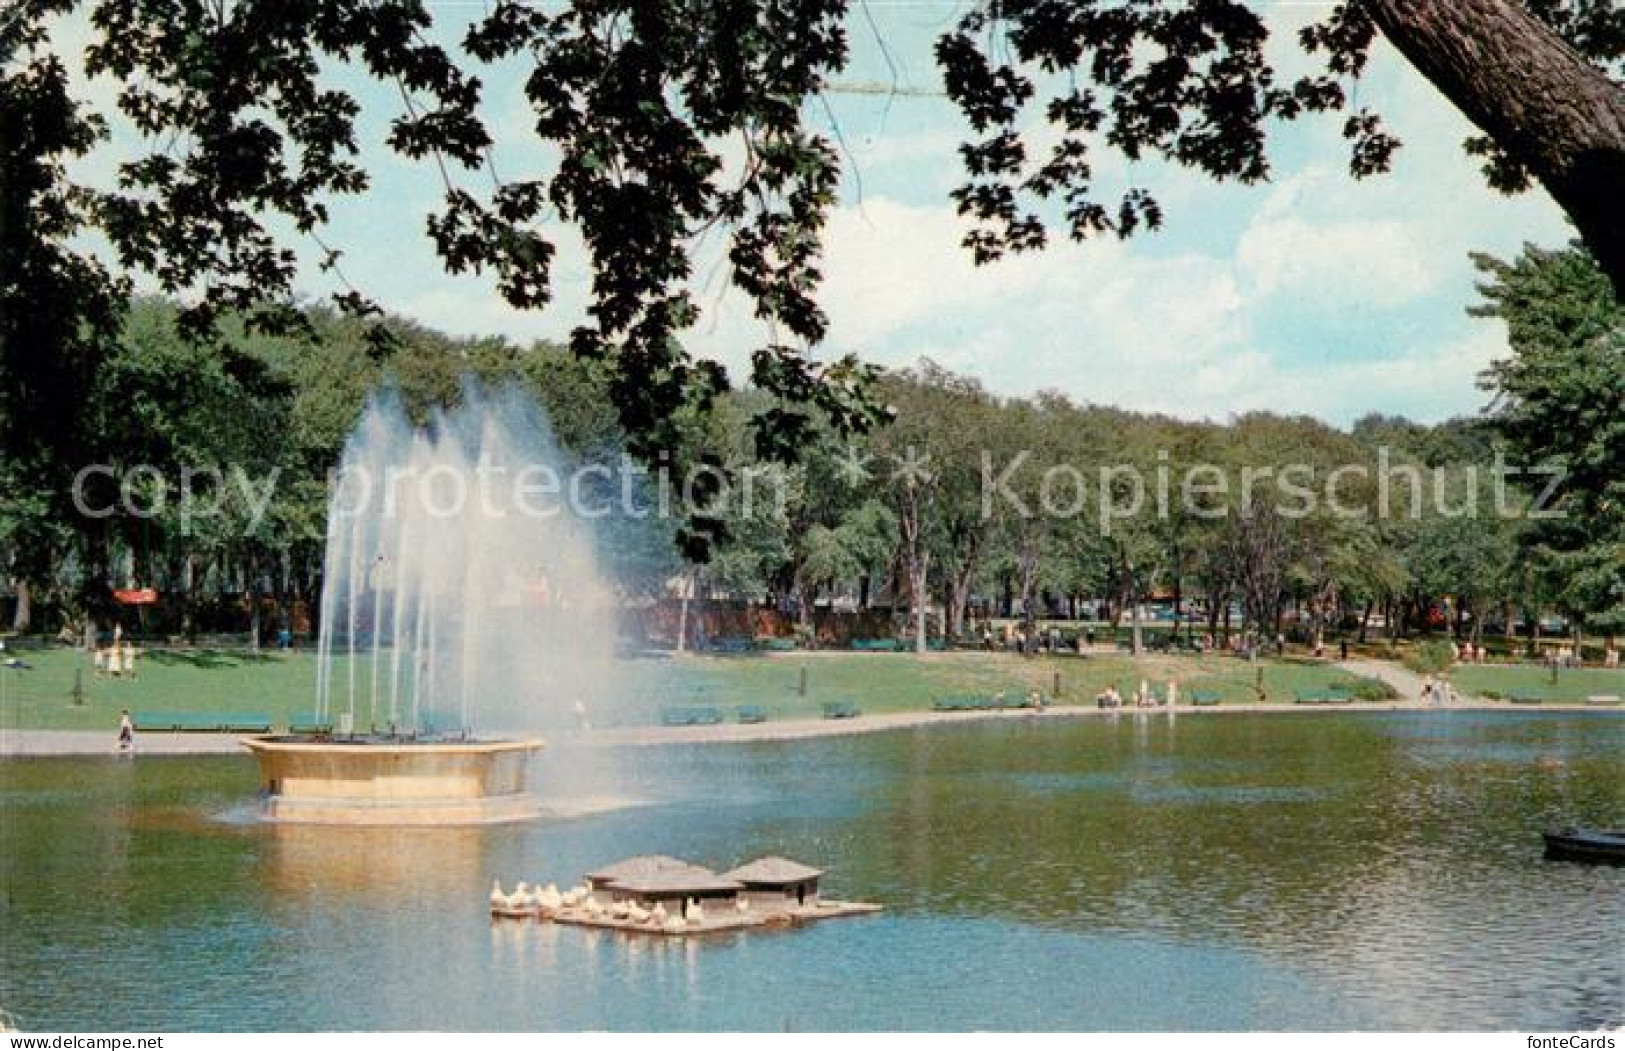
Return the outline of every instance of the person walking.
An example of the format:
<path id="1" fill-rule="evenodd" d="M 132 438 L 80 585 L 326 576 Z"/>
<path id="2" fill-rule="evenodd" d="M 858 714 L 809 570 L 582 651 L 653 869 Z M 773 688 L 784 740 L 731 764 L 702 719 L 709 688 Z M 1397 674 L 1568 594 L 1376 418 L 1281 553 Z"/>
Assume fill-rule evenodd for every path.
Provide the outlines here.
<path id="1" fill-rule="evenodd" d="M 121 713 L 118 735 L 118 753 L 127 754 L 133 751 L 134 732 L 135 728 L 128 709 L 126 707 Z"/>

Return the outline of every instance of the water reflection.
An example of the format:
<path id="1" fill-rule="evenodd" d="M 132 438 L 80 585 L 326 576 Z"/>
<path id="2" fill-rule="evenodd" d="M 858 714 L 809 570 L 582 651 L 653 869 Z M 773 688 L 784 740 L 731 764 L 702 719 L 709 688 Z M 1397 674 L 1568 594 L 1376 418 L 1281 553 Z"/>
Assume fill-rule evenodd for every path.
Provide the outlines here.
<path id="1" fill-rule="evenodd" d="M 471 887 L 480 886 L 488 871 L 486 830 L 478 827 L 433 829 L 345 828 L 299 825 L 266 825 L 260 832 L 263 845 L 259 878 L 275 899 L 297 908 L 315 898 L 342 906 L 383 895 L 402 907 L 415 903 L 428 904 L 468 893 Z"/>
<path id="2" fill-rule="evenodd" d="M 252 764 L 236 759 L 2 763 L 0 1003 L 41 1028 L 753 1029 L 804 1028 L 1587 1028 L 1625 1021 L 1625 871 L 1543 861 L 1537 831 L 1555 820 L 1606 821 L 1625 816 L 1625 720 L 1603 714 L 1499 717 L 1447 714 L 1180 717 L 1128 713 L 1114 719 L 1024 721 L 762 746 L 648 750 L 615 792 L 635 807 L 568 806 L 569 819 L 466 830 L 312 829 L 223 820 L 254 788 Z M 884 916 L 697 942 L 488 920 L 484 895 L 493 877 L 566 884 L 608 858 L 644 851 L 674 852 L 717 867 L 760 853 L 784 853 L 829 865 L 831 893 L 887 902 Z"/>

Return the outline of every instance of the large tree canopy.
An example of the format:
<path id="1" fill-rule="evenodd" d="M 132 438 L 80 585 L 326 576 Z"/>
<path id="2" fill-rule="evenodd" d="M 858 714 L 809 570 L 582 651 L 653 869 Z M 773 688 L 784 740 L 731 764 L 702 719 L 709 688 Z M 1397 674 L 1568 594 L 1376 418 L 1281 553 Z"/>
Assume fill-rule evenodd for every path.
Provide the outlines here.
<path id="1" fill-rule="evenodd" d="M 1625 97 L 1620 81 L 1625 50 L 1625 9 L 1609 0 L 1360 0 L 1345 0 L 1299 34 L 1300 47 L 1323 62 L 1322 71 L 1283 83 L 1264 53 L 1269 27 L 1256 11 L 1238 0 L 1118 3 L 1111 0 L 996 0 L 976 6 L 937 46 L 948 89 L 980 137 L 961 148 L 970 180 L 955 193 L 961 210 L 981 224 L 965 242 L 983 259 L 1043 244 L 1046 224 L 1036 203 L 1054 198 L 1063 204 L 1065 227 L 1077 239 L 1109 230 L 1123 236 L 1163 220 L 1152 188 L 1131 186 L 1109 201 L 1094 181 L 1092 157 L 1104 145 L 1132 161 L 1154 154 L 1219 178 L 1253 182 L 1269 176 L 1268 126 L 1316 112 L 1345 111 L 1343 134 L 1352 142 L 1350 169 L 1357 178 L 1386 171 L 1399 142 L 1384 130 L 1379 113 L 1352 108 L 1349 86 L 1363 71 L 1378 30 L 1485 134 L 1467 142 L 1468 151 L 1484 156 L 1491 185 L 1512 192 L 1539 180 L 1571 217 L 1619 290 L 1625 288 Z M 1056 134 L 1043 156 L 1031 156 L 1023 121 L 1037 98 Z"/>
<path id="2" fill-rule="evenodd" d="M 1534 522 L 1528 536 L 1537 563 L 1553 580 L 1552 591 L 1571 609 L 1613 632 L 1625 627 L 1625 428 L 1625 310 L 1587 252 L 1578 247 L 1554 252 L 1531 247 L 1511 263 L 1480 254 L 1474 261 L 1486 277 L 1479 289 L 1486 302 L 1471 309 L 1476 315 L 1503 319 L 1508 327 L 1512 353 L 1487 370 L 1483 385 L 1497 395 L 1490 417 L 1522 462 L 1559 469 L 1562 481 L 1559 515 Z"/>
<path id="3" fill-rule="evenodd" d="M 124 265 L 153 274 L 164 291 L 194 297 L 184 326 L 202 339 L 229 309 L 272 331 L 299 323 L 290 304 L 298 258 L 279 231 L 320 239 L 333 200 L 367 190 L 369 174 L 357 162 L 358 99 L 343 84 L 357 72 L 391 84 L 400 98 L 388 145 L 439 169 L 446 194 L 426 228 L 449 272 L 489 271 L 506 302 L 525 310 L 548 304 L 555 248 L 545 222 L 561 218 L 582 232 L 595 273 L 589 320 L 571 336 L 576 353 L 605 362 L 628 441 L 646 455 L 676 445 L 673 419 L 709 404 L 729 383 L 720 366 L 685 349 L 680 338 L 698 315 L 688 287 L 695 239 L 718 227 L 726 232 L 732 279 L 774 334 L 754 353 L 750 380 L 768 395 L 755 419 L 762 452 L 791 459 L 822 416 L 840 431 L 864 428 L 881 414 L 865 393 L 872 372 L 851 356 L 823 362 L 812 353 L 827 327 L 817 301 L 821 231 L 836 195 L 839 155 L 807 118 L 807 104 L 845 64 L 847 0 L 574 0 L 554 6 L 499 0 L 476 15 L 418 0 L 16 0 L 0 14 L 8 156 L 18 172 L 0 187 L 16 248 L 5 255 L 5 295 L 32 295 L 42 258 L 62 256 L 50 279 L 63 288 L 101 273 L 63 248 L 75 222 L 54 203 L 71 199 L 58 158 L 86 147 L 95 127 L 77 116 L 40 38 L 49 19 L 83 9 L 95 31 L 85 67 L 123 82 L 117 105 L 152 147 L 120 168 L 120 189 L 97 197 L 92 214 Z M 1054 221 L 1072 236 L 1126 235 L 1164 220 L 1153 187 L 1098 188 L 1091 159 L 1104 148 L 1134 160 L 1155 154 L 1222 179 L 1265 179 L 1272 124 L 1342 110 L 1356 176 L 1384 171 L 1397 144 L 1374 113 L 1352 108 L 1350 91 L 1380 30 L 1485 133 L 1468 148 L 1485 156 L 1492 183 L 1511 191 L 1538 179 L 1566 210 L 1617 289 L 1625 285 L 1625 96 L 1619 84 L 1625 12 L 1605 0 L 1346 0 L 1301 34 L 1300 47 L 1323 61 L 1323 71 L 1284 83 L 1265 55 L 1266 20 L 1239 0 L 984 0 L 941 37 L 936 50 L 946 86 L 976 136 L 961 149 L 968 179 L 955 198 L 977 225 L 967 243 L 980 261 L 1041 245 Z M 485 65 L 520 61 L 533 130 L 551 161 L 535 170 L 497 172 L 481 107 Z M 74 359 L 81 327 L 71 322 L 46 341 L 39 353 Z M 1028 112 L 1038 101 L 1059 137 L 1038 156 Z M 347 289 L 338 304 L 357 313 L 375 310 L 361 290 Z M 335 272 L 344 246 L 323 247 Z M 7 400 L 23 396 L 13 368 Z"/>

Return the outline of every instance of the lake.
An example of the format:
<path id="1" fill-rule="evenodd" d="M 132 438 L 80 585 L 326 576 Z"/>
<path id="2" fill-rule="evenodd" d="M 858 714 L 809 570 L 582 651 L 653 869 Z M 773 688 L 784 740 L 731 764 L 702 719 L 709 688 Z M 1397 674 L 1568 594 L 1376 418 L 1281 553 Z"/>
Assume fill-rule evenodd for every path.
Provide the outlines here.
<path id="1" fill-rule="evenodd" d="M 1407 713 L 1158 714 L 1007 721 L 775 744 L 564 750 L 542 756 L 555 814 L 527 825 L 451 830 L 360 830 L 265 826 L 250 817 L 256 770 L 248 757 L 11 760 L 0 762 L 0 1004 L 28 1028 L 49 1030 L 1014 1029 L 1429 1029 L 1570 1030 L 1625 1025 L 1625 869 L 1544 860 L 1539 830 L 1566 821 L 1625 824 L 1625 719 L 1611 713 Z M 655 851 L 719 867 L 775 852 L 827 868 L 827 896 L 885 903 L 885 913 L 792 930 L 666 940 L 488 919 L 490 880 L 570 883 L 601 863 Z"/>

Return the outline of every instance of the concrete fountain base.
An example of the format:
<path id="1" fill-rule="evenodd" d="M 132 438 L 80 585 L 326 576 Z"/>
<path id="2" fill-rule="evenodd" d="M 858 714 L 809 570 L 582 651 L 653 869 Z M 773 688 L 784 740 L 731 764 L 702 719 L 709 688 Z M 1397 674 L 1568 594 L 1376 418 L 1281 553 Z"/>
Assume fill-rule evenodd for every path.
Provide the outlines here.
<path id="1" fill-rule="evenodd" d="M 294 735 L 247 737 L 241 743 L 257 756 L 260 768 L 262 818 L 280 822 L 357 825 L 442 825 L 491 823 L 523 820 L 536 816 L 540 804 L 526 789 L 526 772 L 531 756 L 543 747 L 542 741 L 405 742 L 375 738 L 331 739 Z"/>

